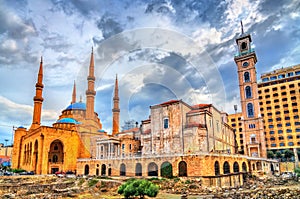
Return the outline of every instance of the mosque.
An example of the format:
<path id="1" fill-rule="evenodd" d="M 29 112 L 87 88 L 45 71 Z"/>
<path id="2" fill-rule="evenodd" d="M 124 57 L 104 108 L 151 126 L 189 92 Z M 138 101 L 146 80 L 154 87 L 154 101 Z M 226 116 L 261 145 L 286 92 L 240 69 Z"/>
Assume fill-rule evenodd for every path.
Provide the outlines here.
<path id="1" fill-rule="evenodd" d="M 119 118 L 120 110 L 119 106 L 118 81 L 117 76 L 115 82 L 112 113 L 113 117 L 111 134 L 107 134 L 102 128 L 101 120 L 94 110 L 95 102 L 95 96 L 94 55 L 92 50 L 88 71 L 86 97 L 86 103 L 76 100 L 76 85 L 74 85 L 71 104 L 63 111 L 55 123 L 51 126 L 41 126 L 43 79 L 43 61 L 41 60 L 36 86 L 36 94 L 34 98 L 34 107 L 32 123 L 30 128 L 19 127 L 15 132 L 12 160 L 12 167 L 33 171 L 37 174 L 50 174 L 59 171 L 75 171 L 79 175 L 92 175 L 133 177 L 138 176 L 146 177 L 151 176 L 168 177 L 172 176 L 185 177 L 201 177 L 203 185 L 210 186 L 238 186 L 243 184 L 247 173 L 254 173 L 259 175 L 268 174 L 280 169 L 277 161 L 266 159 L 266 149 L 264 144 L 263 125 L 258 103 L 255 64 L 257 60 L 255 52 L 251 47 L 251 35 L 243 33 L 236 41 L 239 51 L 234 58 L 238 68 L 241 96 L 246 92 L 247 85 L 251 85 L 252 97 L 245 99 L 241 97 L 241 102 L 243 113 L 243 123 L 246 129 L 245 136 L 250 142 L 246 144 L 245 155 L 237 154 L 235 133 L 228 123 L 228 114 L 219 110 L 212 104 L 202 104 L 190 105 L 181 100 L 173 100 L 150 106 L 150 116 L 141 122 L 140 126 L 120 132 L 119 125 Z M 246 71 L 249 77 L 245 82 L 244 77 Z"/>

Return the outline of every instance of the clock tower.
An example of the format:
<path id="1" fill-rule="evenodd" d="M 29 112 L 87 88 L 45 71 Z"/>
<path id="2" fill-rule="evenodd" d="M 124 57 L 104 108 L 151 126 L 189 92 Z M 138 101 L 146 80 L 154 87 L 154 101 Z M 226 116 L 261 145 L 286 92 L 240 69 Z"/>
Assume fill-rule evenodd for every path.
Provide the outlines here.
<path id="1" fill-rule="evenodd" d="M 256 54 L 253 48 L 251 48 L 251 42 L 252 42 L 250 34 L 245 34 L 242 26 L 242 34 L 236 39 L 236 43 L 238 47 L 238 52 L 235 56 L 234 59 L 237 66 L 240 93 L 242 112 L 242 116 L 241 120 L 243 128 L 242 132 L 244 143 L 243 141 L 244 154 L 254 157 L 266 157 L 266 147 L 264 131 L 263 118 L 261 117 L 259 104 L 258 91 L 257 81 L 256 74 L 256 65 L 257 59 Z"/>

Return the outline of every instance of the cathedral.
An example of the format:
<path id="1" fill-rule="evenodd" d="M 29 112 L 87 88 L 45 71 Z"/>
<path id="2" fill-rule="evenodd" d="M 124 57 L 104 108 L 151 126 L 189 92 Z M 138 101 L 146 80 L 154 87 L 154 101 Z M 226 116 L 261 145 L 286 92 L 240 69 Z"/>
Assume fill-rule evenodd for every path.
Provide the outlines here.
<path id="1" fill-rule="evenodd" d="M 138 176 L 151 176 L 168 177 L 172 176 L 185 177 L 201 177 L 203 185 L 210 186 L 239 186 L 243 184 L 247 173 L 254 173 L 260 175 L 267 174 L 279 170 L 278 161 L 266 159 L 266 149 L 264 143 L 263 126 L 258 106 L 255 62 L 257 61 L 255 52 L 251 47 L 251 35 L 243 33 L 236 41 L 239 51 L 234 59 L 237 65 L 240 86 L 243 121 L 246 131 L 245 136 L 249 142 L 245 143 L 245 154 L 238 154 L 235 133 L 232 127 L 228 125 L 228 114 L 219 110 L 212 104 L 189 104 L 179 99 L 171 100 L 150 106 L 150 116 L 141 121 L 141 125 L 124 131 L 120 131 L 119 116 L 120 112 L 119 103 L 119 96 L 118 80 L 116 76 L 114 91 L 112 115 L 112 134 L 107 134 L 102 128 L 101 121 L 98 115 L 94 110 L 95 95 L 94 56 L 92 50 L 87 80 L 88 84 L 86 95 L 86 103 L 76 100 L 76 85 L 74 85 L 71 105 L 63 110 L 57 121 L 51 126 L 41 126 L 41 122 L 43 82 L 43 63 L 41 59 L 36 88 L 36 94 L 34 98 L 34 108 L 32 124 L 30 128 L 19 127 L 15 132 L 12 162 L 13 167 L 33 171 L 37 174 L 49 174 L 58 171 L 75 171 L 79 175 L 92 175 L 133 177 Z M 245 92 L 250 94 L 243 97 Z"/>

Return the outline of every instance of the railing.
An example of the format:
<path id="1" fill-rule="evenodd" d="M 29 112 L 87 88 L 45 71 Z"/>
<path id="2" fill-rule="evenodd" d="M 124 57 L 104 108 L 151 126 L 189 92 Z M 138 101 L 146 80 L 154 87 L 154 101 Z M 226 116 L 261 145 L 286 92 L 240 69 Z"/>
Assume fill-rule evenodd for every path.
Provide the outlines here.
<path id="1" fill-rule="evenodd" d="M 235 54 L 235 57 L 239 57 L 247 54 L 253 53 L 256 51 L 254 50 L 256 49 L 252 48 L 247 51 L 239 52 Z"/>

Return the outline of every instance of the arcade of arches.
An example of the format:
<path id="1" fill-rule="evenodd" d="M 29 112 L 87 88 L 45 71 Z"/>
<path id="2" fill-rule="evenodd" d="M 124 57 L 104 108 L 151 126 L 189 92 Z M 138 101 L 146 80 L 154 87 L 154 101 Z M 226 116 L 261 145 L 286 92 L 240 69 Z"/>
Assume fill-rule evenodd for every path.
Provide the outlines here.
<path id="1" fill-rule="evenodd" d="M 78 173 L 93 175 L 112 176 L 137 177 L 141 176 L 145 177 L 149 176 L 168 177 L 176 176 L 181 177 L 203 177 L 203 182 L 209 185 L 222 185 L 235 186 L 243 184 L 243 182 L 247 172 L 261 172 L 264 167 L 274 167 L 275 165 L 271 166 L 269 162 L 263 162 L 260 160 L 251 160 L 234 155 L 226 157 L 215 156 L 211 155 L 204 156 L 198 155 L 193 156 L 177 157 L 172 157 L 160 159 L 150 158 L 138 158 L 133 161 L 132 159 L 125 159 L 111 161 L 107 160 L 78 161 L 77 164 Z M 255 167 L 254 171 L 252 165 L 256 166 Z M 89 171 L 85 170 L 89 167 Z"/>

